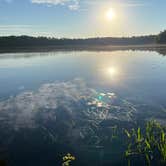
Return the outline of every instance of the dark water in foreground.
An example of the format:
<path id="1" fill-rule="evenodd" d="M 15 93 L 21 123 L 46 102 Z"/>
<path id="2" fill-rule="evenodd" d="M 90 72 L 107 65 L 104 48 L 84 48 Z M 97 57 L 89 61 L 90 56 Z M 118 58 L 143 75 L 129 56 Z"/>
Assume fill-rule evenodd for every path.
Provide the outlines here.
<path id="1" fill-rule="evenodd" d="M 70 152 L 77 158 L 71 165 L 127 165 L 124 155 L 125 145 L 120 143 L 119 138 L 113 140 L 113 132 L 112 128 L 116 125 L 119 128 L 130 128 L 141 125 L 144 120 L 155 119 L 160 123 L 165 124 L 166 116 L 166 71 L 166 58 L 154 52 L 135 51 L 97 52 L 80 52 L 75 52 L 30 53 L 4 54 L 0 54 L 0 154 L 0 159 L 7 161 L 8 165 L 41 166 L 61 165 L 63 156 Z M 141 165 L 136 161 L 134 165 Z"/>

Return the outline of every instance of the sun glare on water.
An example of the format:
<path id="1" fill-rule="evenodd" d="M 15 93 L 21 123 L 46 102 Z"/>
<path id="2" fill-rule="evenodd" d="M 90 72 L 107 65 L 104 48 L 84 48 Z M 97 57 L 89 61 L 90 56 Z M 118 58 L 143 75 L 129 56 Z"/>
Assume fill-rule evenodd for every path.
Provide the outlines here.
<path id="1" fill-rule="evenodd" d="M 117 69 L 115 67 L 111 67 L 107 69 L 107 71 L 111 78 L 114 78 L 118 73 Z"/>

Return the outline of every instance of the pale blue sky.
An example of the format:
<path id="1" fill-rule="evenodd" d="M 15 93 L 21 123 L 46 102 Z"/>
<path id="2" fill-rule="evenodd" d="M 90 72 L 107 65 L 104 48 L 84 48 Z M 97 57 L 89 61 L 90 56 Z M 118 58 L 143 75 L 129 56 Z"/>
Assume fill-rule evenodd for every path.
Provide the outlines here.
<path id="1" fill-rule="evenodd" d="M 166 0 L 0 0 L 0 36 L 9 35 L 25 35 L 44 36 L 63 37 L 78 38 L 102 36 L 128 36 L 137 35 L 156 34 L 162 30 L 166 29 Z M 115 11 L 115 18 L 111 20 L 106 19 L 106 11 L 111 8 Z"/>

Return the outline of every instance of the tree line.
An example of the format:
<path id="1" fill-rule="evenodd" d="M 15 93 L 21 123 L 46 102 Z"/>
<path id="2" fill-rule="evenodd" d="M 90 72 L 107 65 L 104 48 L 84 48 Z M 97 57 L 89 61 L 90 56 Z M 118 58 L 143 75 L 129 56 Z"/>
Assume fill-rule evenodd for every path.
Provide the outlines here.
<path id="1" fill-rule="evenodd" d="M 21 36 L 14 36 L 0 37 L 0 47 L 8 47 L 35 46 L 56 46 L 75 45 L 116 45 L 134 45 L 147 44 L 151 44 L 155 42 L 155 36 L 151 35 L 153 36 L 147 36 L 124 38 L 115 38 L 111 37 L 97 38 L 77 39 L 69 39 L 65 38 L 59 39 L 55 38 L 41 37 Z"/>
<path id="2" fill-rule="evenodd" d="M 157 35 L 156 40 L 157 43 L 164 44 L 166 43 L 166 30 L 163 31 L 159 33 L 161 34 Z"/>
<path id="3" fill-rule="evenodd" d="M 157 35 L 141 36 L 137 37 L 133 36 L 134 37 L 121 37 L 123 38 L 117 37 L 106 37 L 96 38 L 78 39 L 74 39 L 60 38 L 62 39 L 47 37 L 41 37 L 23 36 L 1 36 L 0 39 L 0 48 L 19 47 L 31 47 L 54 46 L 63 46 L 82 45 L 88 46 L 99 45 L 125 45 L 138 45 L 153 44 L 158 43 L 162 44 L 166 43 L 166 30 Z"/>

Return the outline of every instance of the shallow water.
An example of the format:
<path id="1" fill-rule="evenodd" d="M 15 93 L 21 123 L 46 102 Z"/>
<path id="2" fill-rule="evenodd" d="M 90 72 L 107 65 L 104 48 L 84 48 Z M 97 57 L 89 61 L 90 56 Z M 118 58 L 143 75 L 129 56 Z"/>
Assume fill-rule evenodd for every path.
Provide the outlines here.
<path id="1" fill-rule="evenodd" d="M 0 54 L 0 119 L 1 125 L 0 129 L 1 133 L 0 139 L 1 149 L 5 149 L 4 156 L 10 165 L 20 165 L 24 162 L 24 165 L 57 165 L 61 165 L 61 159 L 64 154 L 71 151 L 77 158 L 76 165 L 92 164 L 97 165 L 123 165 L 124 160 L 118 157 L 123 151 L 123 147 L 113 147 L 109 145 L 109 141 L 105 138 L 110 136 L 108 128 L 118 123 L 127 127 L 134 125 L 135 121 L 141 121 L 149 119 L 155 119 L 164 125 L 166 117 L 166 91 L 165 87 L 166 83 L 166 57 L 162 56 L 155 52 L 143 51 L 127 51 L 101 52 L 72 51 L 68 52 L 30 53 Z M 109 157 L 111 155 L 114 160 Z M 113 144 L 118 144 L 118 141 Z"/>

